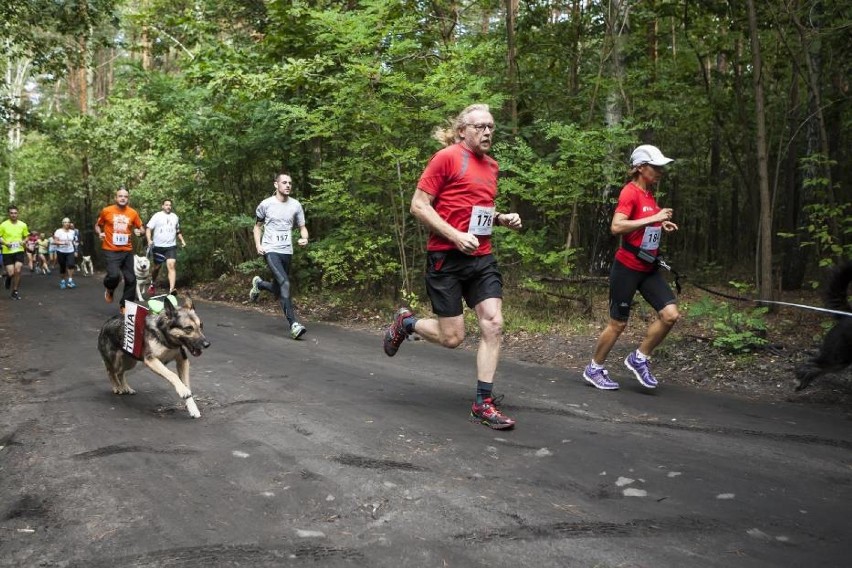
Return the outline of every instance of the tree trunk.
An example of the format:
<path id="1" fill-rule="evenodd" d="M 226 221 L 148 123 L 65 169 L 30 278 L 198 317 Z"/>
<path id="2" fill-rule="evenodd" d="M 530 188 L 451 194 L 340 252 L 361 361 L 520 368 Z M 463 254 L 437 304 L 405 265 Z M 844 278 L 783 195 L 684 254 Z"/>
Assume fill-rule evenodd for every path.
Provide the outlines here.
<path id="1" fill-rule="evenodd" d="M 759 256 L 759 298 L 766 300 L 772 299 L 772 221 L 768 169 L 767 144 L 762 67 L 762 60 L 754 0 L 747 0 L 749 26 L 751 38 L 753 73 L 753 83 L 755 99 L 756 143 L 760 205 Z"/>
<path id="2" fill-rule="evenodd" d="M 629 6 L 627 0 L 609 0 L 605 23 L 606 35 L 604 45 L 611 48 L 608 64 L 611 86 L 606 99 L 604 121 L 608 127 L 614 127 L 622 123 L 624 99 L 622 89 L 625 74 L 624 61 L 624 51 L 626 44 L 626 36 L 629 32 L 628 20 Z M 613 214 L 610 200 L 618 188 L 606 186 L 603 190 L 599 204 L 595 213 L 594 244 L 591 253 L 590 274 L 605 274 L 612 260 L 618 241 L 611 236 L 610 229 L 611 219 Z"/>
<path id="3" fill-rule="evenodd" d="M 569 79 L 569 91 L 572 95 L 576 95 L 579 91 L 579 78 L 581 39 L 583 34 L 582 15 L 582 9 L 580 0 L 573 0 L 571 11 L 572 26 L 574 31 L 572 39 L 571 56 L 569 64 L 569 71 L 568 75 Z"/>
<path id="4" fill-rule="evenodd" d="M 506 23 L 507 45 L 507 78 L 509 85 L 509 99 L 510 129 L 512 137 L 516 137 L 518 133 L 518 72 L 516 38 L 515 34 L 519 0 L 505 0 L 506 4 Z"/>
<path id="5" fill-rule="evenodd" d="M 93 27 L 88 12 L 88 5 L 85 1 L 80 4 L 82 22 L 87 22 L 86 32 L 78 40 L 81 65 L 77 71 L 78 89 L 78 102 L 81 115 L 89 114 L 93 107 L 92 101 L 93 93 L 92 85 L 94 76 L 93 59 L 90 43 L 90 39 L 93 34 Z M 92 212 L 92 190 L 90 181 L 91 171 L 88 154 L 84 152 L 81 161 L 81 182 L 83 187 L 84 201 L 86 212 L 82 234 L 86 250 L 95 252 L 94 242 Z"/>
<path id="6" fill-rule="evenodd" d="M 604 121 L 607 126 L 614 126 L 622 123 L 624 101 L 622 88 L 625 76 L 624 53 L 626 42 L 625 36 L 628 32 L 628 3 L 624 0 L 609 0 L 609 8 L 607 12 L 606 31 L 607 37 L 605 43 L 611 46 L 611 52 L 609 63 L 611 86 L 607 95 Z"/>
<path id="7" fill-rule="evenodd" d="M 22 143 L 22 133 L 21 112 L 23 105 L 23 92 L 25 84 L 30 75 L 31 60 L 24 58 L 14 60 L 7 55 L 3 91 L 11 104 L 8 113 L 7 149 L 8 173 L 8 190 L 9 203 L 14 203 L 16 199 L 15 153 Z M 8 40 L 6 45 L 8 54 L 9 45 Z"/>

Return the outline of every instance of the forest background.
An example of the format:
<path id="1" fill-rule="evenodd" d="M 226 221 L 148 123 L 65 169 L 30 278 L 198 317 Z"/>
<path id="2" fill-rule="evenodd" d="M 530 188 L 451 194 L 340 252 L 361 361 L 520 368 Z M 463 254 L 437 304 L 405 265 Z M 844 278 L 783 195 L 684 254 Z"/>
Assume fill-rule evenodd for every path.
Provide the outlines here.
<path id="1" fill-rule="evenodd" d="M 421 169 L 439 146 L 430 132 L 473 102 L 490 103 L 498 127 L 493 154 L 501 164 L 499 210 L 519 211 L 526 227 L 519 234 L 496 228 L 497 253 L 508 285 L 547 311 L 577 298 L 588 277 L 606 274 L 617 242 L 607 230 L 619 190 L 625 182 L 629 152 L 638 143 L 653 143 L 675 159 L 658 191 L 658 202 L 673 209 L 681 231 L 667 236 L 663 249 L 673 264 L 699 282 L 741 281 L 763 299 L 816 284 L 820 268 L 851 257 L 849 68 L 852 63 L 852 4 L 839 0 L 502 0 L 229 0 L 2 0 L 0 10 L 3 78 L 0 123 L 7 134 L 0 158 L 0 204 L 15 203 L 31 228 L 53 232 L 62 216 L 71 216 L 83 233 L 84 250 L 96 253 L 91 225 L 120 185 L 131 190 L 131 202 L 146 220 L 171 197 L 190 245 L 182 252 L 180 273 L 186 284 L 262 270 L 251 236 L 254 208 L 273 191 L 273 175 L 283 167 L 294 177 L 294 195 L 304 203 L 313 242 L 294 262 L 296 286 L 340 298 L 380 298 L 390 303 L 421 298 L 426 233 L 407 211 Z"/>

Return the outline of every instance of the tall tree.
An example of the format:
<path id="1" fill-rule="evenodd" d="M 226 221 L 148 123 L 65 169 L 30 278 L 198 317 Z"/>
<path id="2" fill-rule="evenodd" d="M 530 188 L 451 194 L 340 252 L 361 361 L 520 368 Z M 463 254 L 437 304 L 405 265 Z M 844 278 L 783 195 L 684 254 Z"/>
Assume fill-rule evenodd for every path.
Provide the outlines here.
<path id="1" fill-rule="evenodd" d="M 753 82 L 755 101 L 756 147 L 760 204 L 759 253 L 758 257 L 759 267 L 758 277 L 760 298 L 767 300 L 772 298 L 772 215 L 769 185 L 764 86 L 763 62 L 754 0 L 747 0 L 748 18 L 751 41 L 753 72 Z"/>

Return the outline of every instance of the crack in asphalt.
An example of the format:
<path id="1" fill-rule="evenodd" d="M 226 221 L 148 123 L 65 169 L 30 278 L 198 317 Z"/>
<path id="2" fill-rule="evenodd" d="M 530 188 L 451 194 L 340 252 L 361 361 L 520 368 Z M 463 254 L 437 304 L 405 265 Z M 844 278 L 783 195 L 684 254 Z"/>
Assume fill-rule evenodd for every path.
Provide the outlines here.
<path id="1" fill-rule="evenodd" d="M 161 454 L 182 455 L 197 454 L 199 450 L 185 448 L 160 449 L 147 446 L 129 445 L 109 445 L 90 451 L 74 454 L 72 458 L 78 460 L 89 460 L 118 454 L 129 453 L 144 453 Z"/>
<path id="2" fill-rule="evenodd" d="M 637 519 L 621 523 L 602 521 L 563 522 L 538 525 L 521 524 L 520 526 L 499 528 L 456 534 L 451 538 L 468 542 L 487 542 L 497 539 L 522 540 L 533 540 L 559 538 L 578 538 L 643 537 L 664 536 L 674 533 L 683 533 L 699 531 L 717 531 L 723 529 L 722 522 L 709 518 L 680 516 L 666 519 Z"/>
<path id="3" fill-rule="evenodd" d="M 164 566 L 279 566 L 297 559 L 317 561 L 338 559 L 347 560 L 358 560 L 364 558 L 360 552 L 353 549 L 311 544 L 299 544 L 281 547 L 266 547 L 254 544 L 235 545 L 215 545 L 166 549 L 129 556 L 90 559 L 69 564 L 69 568 L 111 568 L 118 566 L 129 568 L 158 568 Z"/>
<path id="4" fill-rule="evenodd" d="M 367 469 L 376 469 L 384 471 L 394 470 L 415 471 L 428 471 L 424 467 L 415 465 L 407 462 L 401 462 L 390 460 L 375 459 L 351 454 L 344 454 L 333 457 L 332 460 L 343 465 L 357 467 Z"/>

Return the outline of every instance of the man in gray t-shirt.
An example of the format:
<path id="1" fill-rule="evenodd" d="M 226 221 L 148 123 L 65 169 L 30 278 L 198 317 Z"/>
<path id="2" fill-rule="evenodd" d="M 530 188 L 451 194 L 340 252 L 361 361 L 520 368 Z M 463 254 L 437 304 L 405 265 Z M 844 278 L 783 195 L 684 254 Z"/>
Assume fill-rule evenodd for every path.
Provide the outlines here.
<path id="1" fill-rule="evenodd" d="M 289 174 L 282 172 L 277 175 L 274 182 L 275 192 L 272 196 L 262 201 L 258 206 L 255 213 L 256 221 L 253 231 L 255 244 L 258 254 L 263 255 L 273 275 L 273 281 L 267 282 L 256 276 L 252 279 L 252 285 L 249 295 L 251 301 L 256 301 L 262 289 L 274 294 L 278 299 L 290 326 L 290 334 L 293 339 L 298 339 L 306 333 L 306 328 L 299 322 L 292 304 L 290 293 L 289 271 L 293 253 L 292 231 L 296 228 L 301 232 L 296 244 L 303 247 L 308 244 L 309 234 L 305 224 L 304 211 L 299 201 L 291 197 L 292 180 Z"/>

